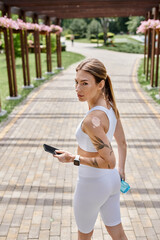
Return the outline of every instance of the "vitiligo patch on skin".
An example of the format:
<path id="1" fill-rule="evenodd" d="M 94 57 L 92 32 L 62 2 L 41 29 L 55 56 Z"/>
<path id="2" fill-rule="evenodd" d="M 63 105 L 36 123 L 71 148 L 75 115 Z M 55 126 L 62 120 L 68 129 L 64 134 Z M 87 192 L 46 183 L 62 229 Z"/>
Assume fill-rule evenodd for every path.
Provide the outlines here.
<path id="1" fill-rule="evenodd" d="M 100 119 L 97 117 L 93 117 L 91 121 L 92 121 L 93 127 L 94 128 L 101 126 L 100 125 Z"/>

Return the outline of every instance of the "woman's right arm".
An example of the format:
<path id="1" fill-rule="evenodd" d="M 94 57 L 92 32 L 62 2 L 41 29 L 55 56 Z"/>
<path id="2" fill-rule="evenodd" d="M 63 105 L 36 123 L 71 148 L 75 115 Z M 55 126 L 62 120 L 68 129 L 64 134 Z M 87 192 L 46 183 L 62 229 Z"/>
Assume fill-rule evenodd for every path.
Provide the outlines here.
<path id="1" fill-rule="evenodd" d="M 116 141 L 118 146 L 118 153 L 119 157 L 118 164 L 118 170 L 120 175 L 123 180 L 125 180 L 125 166 L 127 150 L 127 146 L 125 137 L 123 129 L 121 122 L 120 118 L 119 120 L 118 118 L 117 123 L 114 135 Z"/>

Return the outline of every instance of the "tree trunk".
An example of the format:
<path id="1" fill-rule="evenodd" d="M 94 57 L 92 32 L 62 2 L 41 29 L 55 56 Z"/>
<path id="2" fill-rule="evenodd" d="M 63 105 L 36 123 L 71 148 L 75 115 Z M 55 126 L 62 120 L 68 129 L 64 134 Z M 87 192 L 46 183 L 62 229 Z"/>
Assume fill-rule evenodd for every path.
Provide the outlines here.
<path id="1" fill-rule="evenodd" d="M 107 32 L 109 24 L 109 19 L 107 18 L 100 18 L 101 27 L 102 27 L 104 35 L 104 45 L 107 46 Z"/>

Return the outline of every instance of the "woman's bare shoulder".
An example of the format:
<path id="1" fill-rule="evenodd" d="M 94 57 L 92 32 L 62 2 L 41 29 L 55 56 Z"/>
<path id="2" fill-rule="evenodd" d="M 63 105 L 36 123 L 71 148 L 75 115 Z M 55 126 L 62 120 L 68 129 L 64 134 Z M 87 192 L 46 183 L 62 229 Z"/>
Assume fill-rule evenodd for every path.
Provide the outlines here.
<path id="1" fill-rule="evenodd" d="M 83 121 L 82 128 L 85 132 L 86 127 L 88 129 L 93 129 L 97 128 L 95 129 L 101 128 L 105 129 L 108 128 L 109 124 L 108 118 L 106 114 L 105 113 L 105 112 L 97 110 L 93 110 L 95 111 L 90 112 L 85 118 Z"/>

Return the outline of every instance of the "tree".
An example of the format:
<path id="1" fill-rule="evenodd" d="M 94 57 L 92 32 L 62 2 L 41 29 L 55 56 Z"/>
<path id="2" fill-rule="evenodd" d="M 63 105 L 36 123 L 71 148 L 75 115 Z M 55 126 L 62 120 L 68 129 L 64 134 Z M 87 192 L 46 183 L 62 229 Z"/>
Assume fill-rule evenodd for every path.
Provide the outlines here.
<path id="1" fill-rule="evenodd" d="M 126 22 L 127 28 L 129 32 L 129 33 L 134 34 L 136 34 L 137 27 L 141 24 L 139 23 L 144 20 L 144 17 L 134 16 L 133 17 L 129 17 L 129 21 Z"/>
<path id="2" fill-rule="evenodd" d="M 109 18 L 100 18 L 101 27 L 102 27 L 104 35 L 104 44 L 106 47 L 107 43 L 107 32 L 109 25 Z"/>
<path id="3" fill-rule="evenodd" d="M 62 19 L 61 24 L 61 26 L 65 29 L 69 28 L 69 27 L 71 24 L 73 20 L 74 19 Z"/>
<path id="4" fill-rule="evenodd" d="M 127 33 L 128 31 L 128 29 L 126 23 L 129 19 L 128 17 L 112 17 L 114 18 L 109 18 L 109 31 L 117 34 L 118 33 L 122 33 L 120 32 Z"/>
<path id="5" fill-rule="evenodd" d="M 102 31 L 101 24 L 95 19 L 94 18 L 88 26 L 88 32 L 89 38 L 93 33 L 93 35 L 98 36 L 98 33 Z"/>
<path id="6" fill-rule="evenodd" d="M 117 24 L 118 32 L 121 33 L 119 32 L 127 33 L 128 32 L 127 25 L 126 24 L 129 19 L 128 17 L 118 17 L 117 20 Z"/>
<path id="7" fill-rule="evenodd" d="M 109 18 L 109 32 L 115 33 L 115 34 L 119 33 L 119 30 L 117 24 L 117 19 L 119 18 L 115 17 L 117 18 L 113 17 L 111 18 Z"/>
<path id="8" fill-rule="evenodd" d="M 82 37 L 82 38 L 86 36 L 87 29 L 87 25 L 84 19 L 74 19 L 70 25 L 70 27 L 69 27 L 72 31 L 74 35 L 76 34 L 80 36 L 78 37 Z"/>

